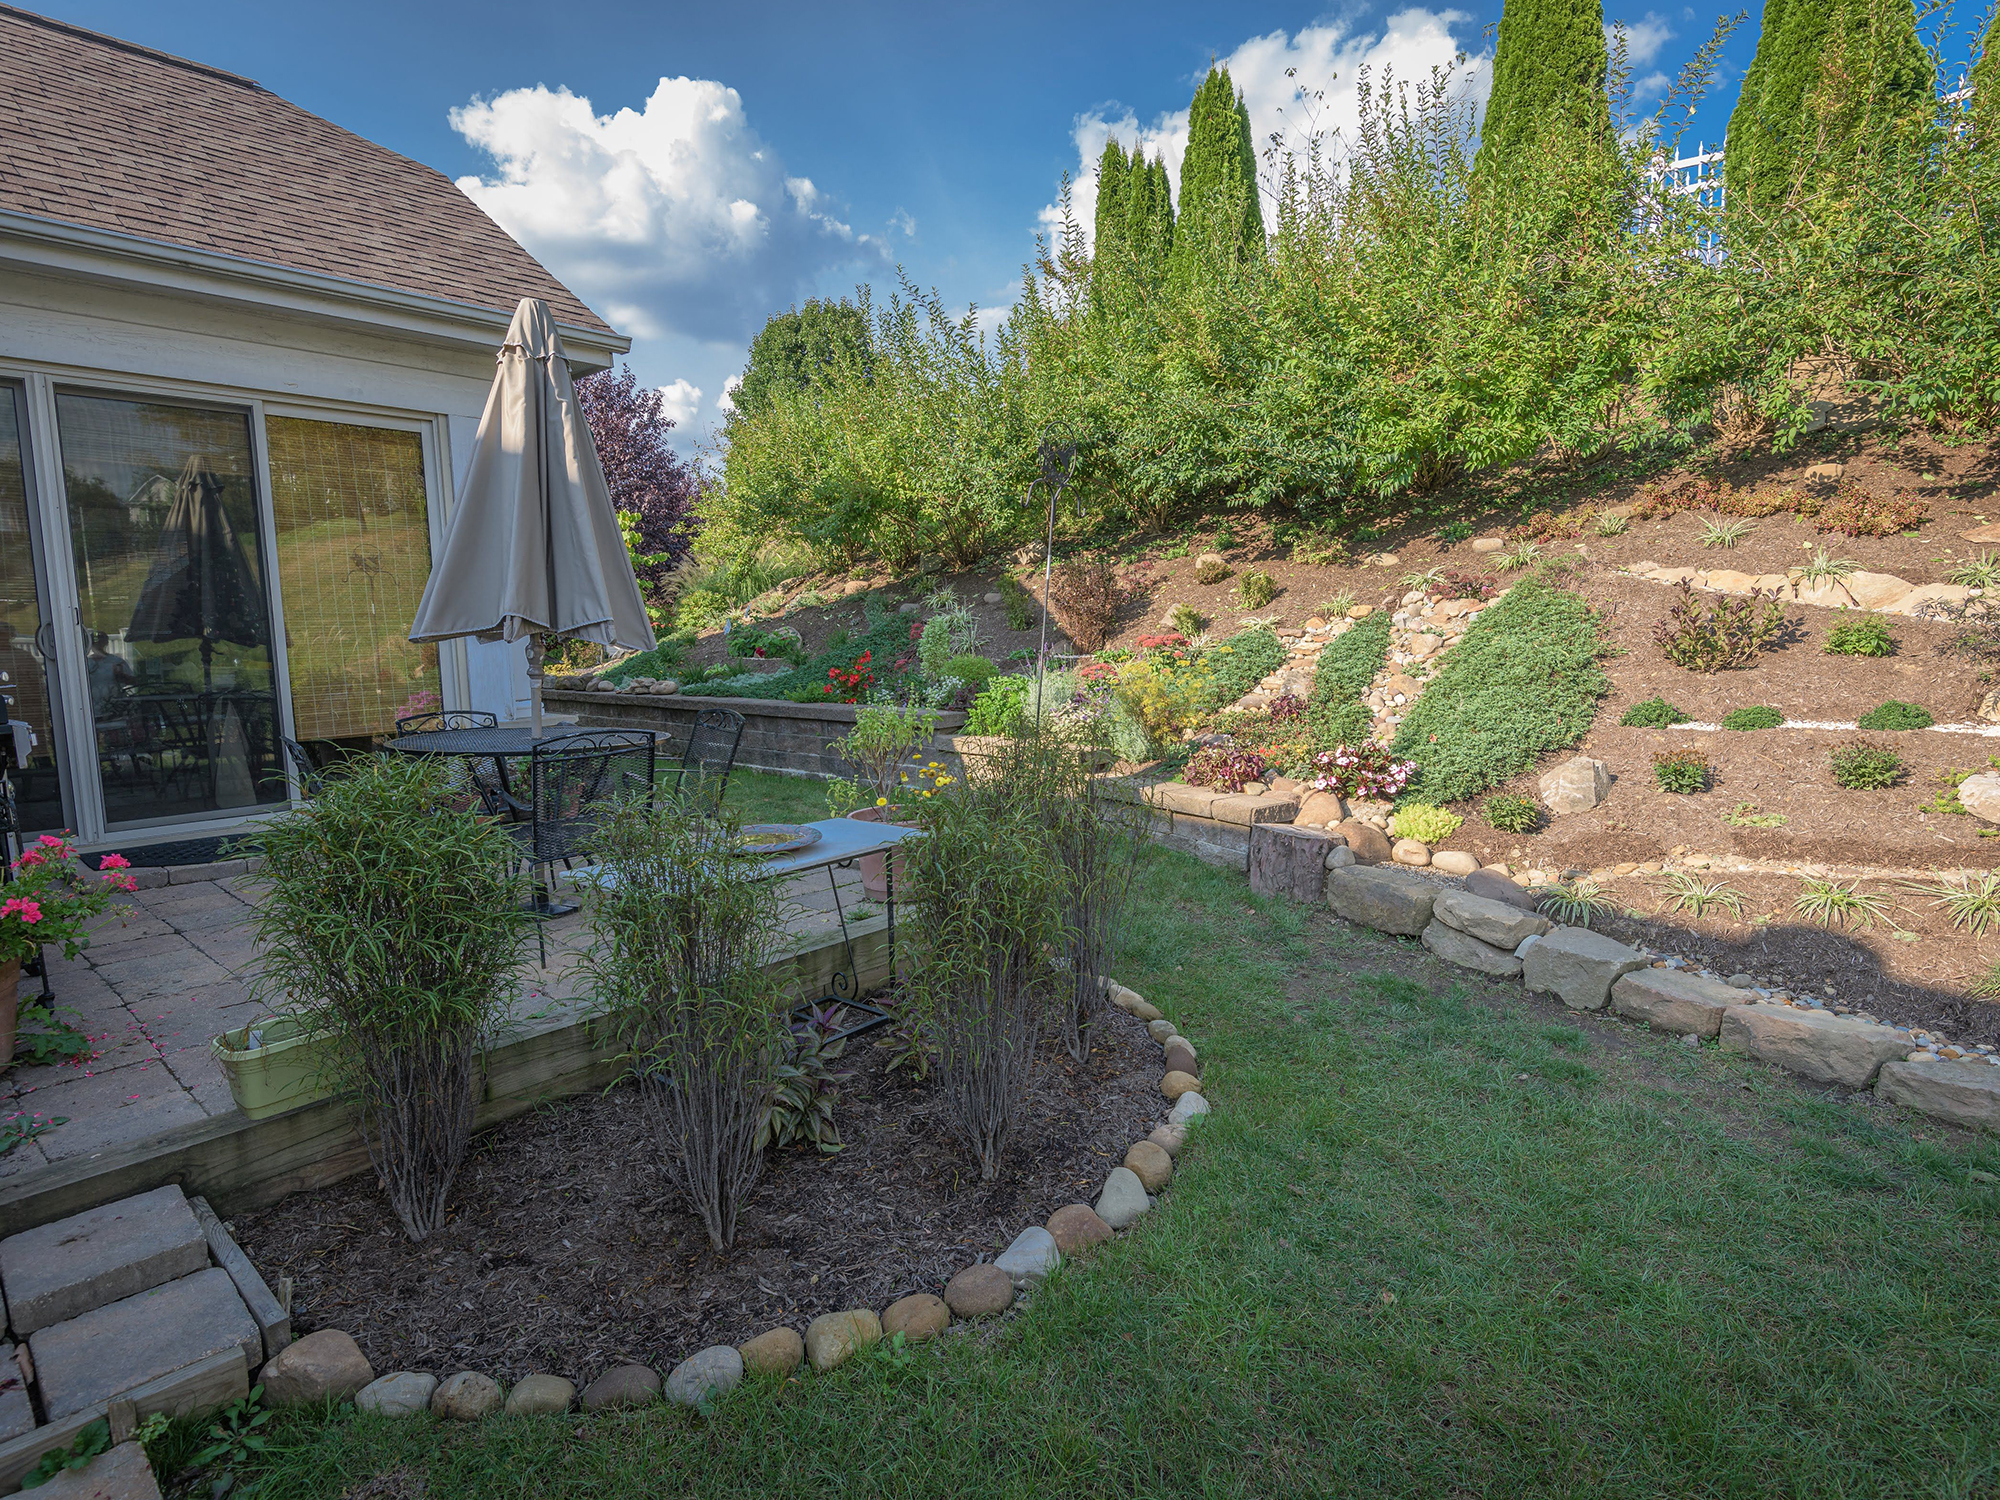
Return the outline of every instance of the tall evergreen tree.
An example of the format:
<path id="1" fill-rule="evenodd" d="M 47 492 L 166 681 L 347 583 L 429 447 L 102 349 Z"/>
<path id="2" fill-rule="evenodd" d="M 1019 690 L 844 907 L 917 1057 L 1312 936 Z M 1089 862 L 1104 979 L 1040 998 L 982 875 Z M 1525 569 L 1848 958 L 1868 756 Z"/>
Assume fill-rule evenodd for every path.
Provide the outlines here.
<path id="1" fill-rule="evenodd" d="M 1116 265 L 1123 258 L 1128 240 L 1128 198 L 1135 189 L 1143 190 L 1144 182 L 1115 136 L 1107 141 L 1098 166 L 1095 220 L 1094 257 L 1101 265 Z"/>
<path id="2" fill-rule="evenodd" d="M 1733 114 L 1724 163 L 1729 192 L 1737 207 L 1766 211 L 1783 202 L 1807 163 L 1835 160 L 1853 149 L 1865 135 L 1935 106 L 1935 72 L 1930 56 L 1918 37 L 1913 0 L 1781 0 L 1768 5 L 1756 60 L 1764 63 L 1752 107 L 1746 115 L 1743 100 Z"/>
<path id="3" fill-rule="evenodd" d="M 1551 120 L 1562 115 L 1574 126 L 1599 132 L 1608 140 L 1610 131 L 1609 104 L 1605 89 L 1608 64 L 1601 0 L 1506 0 L 1500 23 L 1493 70 L 1493 86 L 1483 119 L 1476 171 L 1490 172 L 1512 152 L 1535 139 Z"/>
<path id="4" fill-rule="evenodd" d="M 1142 151 L 1135 151 L 1127 181 L 1126 209 L 1127 213 L 1126 240 L 1138 271 L 1150 280 L 1165 268 L 1174 238 L 1174 215 L 1169 174 L 1163 156 L 1145 162 Z"/>
<path id="5" fill-rule="evenodd" d="M 1173 261 L 1177 268 L 1189 268 L 1202 255 L 1232 244 L 1243 258 L 1263 256 L 1265 232 L 1257 183 L 1256 161 L 1246 104 L 1224 68 L 1212 67 L 1191 102 L 1188 145 L 1181 168 L 1177 222 L 1173 242 Z"/>
<path id="6" fill-rule="evenodd" d="M 1724 172 L 1729 193 L 1752 194 L 1751 181 L 1760 174 L 1762 163 L 1761 143 L 1765 135 L 1762 111 L 1765 85 L 1789 0 L 1764 0 L 1757 46 L 1740 88 L 1738 101 L 1730 116 L 1725 137 Z"/>

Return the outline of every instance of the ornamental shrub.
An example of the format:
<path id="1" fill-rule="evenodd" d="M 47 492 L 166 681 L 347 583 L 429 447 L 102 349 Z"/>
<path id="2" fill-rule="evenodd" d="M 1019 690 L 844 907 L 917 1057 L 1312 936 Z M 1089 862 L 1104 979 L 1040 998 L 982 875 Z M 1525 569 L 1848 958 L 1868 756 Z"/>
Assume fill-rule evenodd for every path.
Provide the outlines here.
<path id="1" fill-rule="evenodd" d="M 970 706 L 962 732 L 968 735 L 990 736 L 1011 734 L 1021 726 L 1025 710 L 1025 697 L 1032 680 L 1024 675 L 994 677 L 977 695 Z"/>
<path id="2" fill-rule="evenodd" d="M 1935 721 L 1932 715 L 1920 705 L 1898 700 L 1887 700 L 1858 719 L 1860 729 L 1875 731 L 1906 731 L 1930 728 Z"/>
<path id="3" fill-rule="evenodd" d="M 1824 653 L 1869 657 L 1887 657 L 1895 650 L 1895 641 L 1887 623 L 1878 616 L 1870 614 L 1836 624 L 1828 633 L 1824 647 Z"/>
<path id="4" fill-rule="evenodd" d="M 1528 834 L 1538 827 L 1542 818 L 1542 807 L 1532 799 L 1516 794 L 1496 794 L 1486 800 L 1482 809 L 1489 825 L 1499 831 L 1517 834 Z"/>
<path id="5" fill-rule="evenodd" d="M 1725 597 L 1707 609 L 1696 599 L 1691 585 L 1685 581 L 1678 585 L 1679 597 L 1668 613 L 1655 626 L 1653 639 L 1669 661 L 1690 671 L 1709 673 L 1748 666 L 1760 650 L 1775 649 L 1795 626 L 1785 615 L 1776 595 L 1759 591 L 1747 598 Z"/>
<path id="6" fill-rule="evenodd" d="M 1888 789 L 1898 785 L 1907 775 L 1905 763 L 1893 749 L 1858 740 L 1836 749 L 1830 753 L 1830 767 L 1836 783 L 1844 788 L 1862 790 Z"/>
<path id="7" fill-rule="evenodd" d="M 1881 537 L 1915 529 L 1929 520 L 1929 510 L 1923 503 L 1898 497 L 1876 497 L 1854 487 L 1844 487 L 1833 500 L 1819 506 L 1813 522 L 1819 530 L 1837 532 L 1850 536 Z"/>
<path id="8" fill-rule="evenodd" d="M 1704 753 L 1690 749 L 1655 752 L 1653 759 L 1656 781 L 1661 790 L 1682 795 L 1701 793 L 1708 789 L 1711 763 Z"/>
<path id="9" fill-rule="evenodd" d="M 1182 778 L 1188 784 L 1239 793 L 1248 782 L 1264 780 L 1266 771 L 1264 759 L 1256 752 L 1228 746 L 1211 746 L 1198 751 L 1189 761 Z"/>
<path id="10" fill-rule="evenodd" d="M 951 657 L 944 664 L 942 676 L 959 680 L 975 691 L 983 688 L 998 674 L 999 668 L 992 660 L 977 654 L 966 654 Z"/>
<path id="11" fill-rule="evenodd" d="M 1630 707 L 1620 719 L 1621 726 L 1656 728 L 1668 727 L 1690 721 L 1693 716 L 1657 696 Z"/>
<path id="12" fill-rule="evenodd" d="M 1261 609 L 1273 601 L 1278 590 L 1275 580 L 1267 570 L 1251 569 L 1244 572 L 1237 587 L 1244 608 L 1251 610 Z"/>
<path id="13" fill-rule="evenodd" d="M 1785 721 L 1785 715 L 1779 710 L 1766 704 L 1731 710 L 1721 721 L 1722 729 L 1736 731 L 1753 731 L 1780 727 Z"/>
<path id="14" fill-rule="evenodd" d="M 1390 832 L 1394 837 L 1415 839 L 1428 845 L 1438 843 L 1448 838 L 1462 826 L 1464 819 L 1446 809 L 1429 803 L 1411 802 L 1398 807 L 1390 819 Z"/>

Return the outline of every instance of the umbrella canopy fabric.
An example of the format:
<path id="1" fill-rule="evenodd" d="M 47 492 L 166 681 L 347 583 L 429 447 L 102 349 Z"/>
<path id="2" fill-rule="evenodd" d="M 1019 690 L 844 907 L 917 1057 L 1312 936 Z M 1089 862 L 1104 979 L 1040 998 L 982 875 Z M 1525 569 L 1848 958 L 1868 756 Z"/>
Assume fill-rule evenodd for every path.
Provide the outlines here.
<path id="1" fill-rule="evenodd" d="M 162 643 L 186 640 L 202 641 L 206 653 L 219 640 L 251 648 L 269 644 L 269 614 L 260 572 L 223 505 L 221 480 L 200 456 L 190 457 L 173 492 L 173 499 L 126 631 L 128 640 Z"/>
<path id="2" fill-rule="evenodd" d="M 523 298 L 506 334 L 464 485 L 410 632 L 412 642 L 431 642 L 460 637 L 507 641 L 548 635 L 586 640 L 616 649 L 646 650 L 656 644 L 588 426 L 576 398 L 564 353 L 546 303 Z M 539 706 L 539 660 L 531 642 L 531 668 Z"/>

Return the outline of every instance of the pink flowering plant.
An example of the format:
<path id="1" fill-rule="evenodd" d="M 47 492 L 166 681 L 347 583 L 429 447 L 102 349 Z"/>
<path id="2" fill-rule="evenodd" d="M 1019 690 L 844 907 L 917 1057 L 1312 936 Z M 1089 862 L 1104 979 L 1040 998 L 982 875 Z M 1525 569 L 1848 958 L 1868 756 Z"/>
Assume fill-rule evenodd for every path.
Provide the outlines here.
<path id="1" fill-rule="evenodd" d="M 43 835 L 11 865 L 9 880 L 0 884 L 0 964 L 12 959 L 29 960 L 44 946 L 61 947 L 65 958 L 74 958 L 88 945 L 87 924 L 110 906 L 113 895 L 137 888 L 128 861 L 118 853 L 105 855 L 97 872 L 85 870 L 78 863 L 74 847 L 63 836 Z"/>
<path id="2" fill-rule="evenodd" d="M 1419 770 L 1416 761 L 1395 759 L 1386 748 L 1372 743 L 1357 746 L 1342 745 L 1314 756 L 1310 784 L 1318 790 L 1332 792 L 1345 798 L 1385 800 L 1395 797 L 1405 790 Z"/>

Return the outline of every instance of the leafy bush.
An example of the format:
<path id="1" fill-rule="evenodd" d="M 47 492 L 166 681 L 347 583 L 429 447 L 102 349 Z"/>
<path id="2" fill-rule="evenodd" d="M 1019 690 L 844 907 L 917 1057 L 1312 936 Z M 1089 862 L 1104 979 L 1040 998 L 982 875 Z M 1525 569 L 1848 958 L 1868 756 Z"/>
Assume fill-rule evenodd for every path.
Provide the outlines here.
<path id="1" fill-rule="evenodd" d="M 1780 727 L 1785 721 L 1785 716 L 1779 709 L 1766 705 L 1759 705 L 1729 711 L 1721 721 L 1722 729 L 1737 731 L 1753 731 Z"/>
<path id="2" fill-rule="evenodd" d="M 944 663 L 942 676 L 959 680 L 976 692 L 984 688 L 999 672 L 998 665 L 988 658 L 977 654 L 965 654 L 951 657 Z"/>
<path id="3" fill-rule="evenodd" d="M 1679 597 L 1666 616 L 1656 624 L 1653 639 L 1669 661 L 1688 670 L 1709 673 L 1747 666 L 1761 650 L 1777 648 L 1794 627 L 1774 594 L 1758 592 L 1747 598 L 1725 598 L 1705 610 L 1685 580 L 1679 586 Z"/>
<path id="4" fill-rule="evenodd" d="M 1837 532 L 1853 537 L 1881 537 L 1915 529 L 1929 520 L 1929 510 L 1923 503 L 1898 497 L 1879 497 L 1870 495 L 1856 487 L 1844 486 L 1831 501 L 1820 506 L 1814 519 L 1819 530 Z"/>
<path id="5" fill-rule="evenodd" d="M 1422 765 L 1421 786 L 1427 797 L 1438 802 L 1466 800 L 1530 767 L 1543 752 L 1575 744 L 1587 730 L 1607 684 L 1596 659 L 1602 649 L 1597 618 L 1580 597 L 1530 578 L 1484 611 L 1447 656 L 1397 732 L 1393 749 Z"/>
<path id="6" fill-rule="evenodd" d="M 1388 800 L 1400 795 L 1416 775 L 1419 768 L 1414 761 L 1396 758 L 1385 748 L 1371 741 L 1315 753 L 1307 780 L 1316 790 L 1332 792 L 1346 799 Z"/>
<path id="7" fill-rule="evenodd" d="M 687 796 L 673 794 L 630 798 L 600 824 L 596 851 L 605 874 L 592 913 L 597 944 L 582 963 L 620 1036 L 664 1175 L 701 1220 L 715 1251 L 732 1246 L 739 1206 L 758 1176 L 782 1040 L 784 999 L 765 969 L 784 933 L 777 884 L 762 877 L 762 859 L 744 850 L 735 814 Z"/>
<path id="8" fill-rule="evenodd" d="M 1489 825 L 1499 831 L 1516 834 L 1532 833 L 1541 823 L 1543 810 L 1535 800 L 1516 794 L 1497 794 L 1485 800 L 1483 813 Z"/>
<path id="9" fill-rule="evenodd" d="M 1250 610 L 1262 609 L 1274 599 L 1278 591 L 1276 583 L 1269 571 L 1255 569 L 1244 571 L 1239 582 L 1238 591 L 1243 607 Z"/>
<path id="10" fill-rule="evenodd" d="M 800 663 L 806 659 L 806 652 L 796 631 L 789 628 L 774 632 L 766 632 L 747 627 L 731 631 L 727 640 L 727 655 L 740 658 L 778 658 Z"/>
<path id="11" fill-rule="evenodd" d="M 1631 706 L 1621 718 L 1620 725 L 1626 727 L 1664 728 L 1691 721 L 1692 716 L 1660 697 L 1656 697 Z"/>
<path id="12" fill-rule="evenodd" d="M 1261 680 L 1285 664 L 1289 657 L 1288 649 L 1272 629 L 1260 626 L 1246 629 L 1201 654 L 1200 664 L 1212 684 L 1211 708 L 1232 702 L 1254 689 Z"/>
<path id="13" fill-rule="evenodd" d="M 831 1068 L 845 1050 L 845 1040 L 833 1040 L 835 1006 L 825 1012 L 815 1009 L 804 1018 L 792 1021 L 780 1046 L 781 1055 L 773 1064 L 772 1075 L 753 1149 L 783 1149 L 800 1142 L 811 1144 L 822 1156 L 836 1153 L 842 1148 L 834 1112 L 841 1082 L 848 1076 Z"/>
<path id="14" fill-rule="evenodd" d="M 513 877 L 521 849 L 502 827 L 476 810 L 453 810 L 454 788 L 442 767 L 410 756 L 353 758 L 329 772 L 318 795 L 260 829 L 266 891 L 257 910 L 261 962 L 257 996 L 330 1036 L 337 1083 L 358 1093 L 360 1135 L 398 1220 L 411 1241 L 421 1241 L 441 1227 L 469 1141 L 479 1093 L 481 1052 L 511 1003 L 529 926 L 521 883 Z"/>
<path id="15" fill-rule="evenodd" d="M 1389 616 L 1377 613 L 1357 622 L 1323 648 L 1315 668 L 1312 693 L 1306 709 L 1306 724 L 1311 744 L 1315 751 L 1331 750 L 1344 743 L 1357 744 L 1367 739 L 1373 716 L 1360 698 L 1386 661 L 1392 635 Z"/>
<path id="16" fill-rule="evenodd" d="M 682 686 L 682 693 L 691 696 L 745 696 L 802 701 L 852 701 L 842 692 L 828 693 L 827 688 L 838 685 L 828 674 L 833 671 L 852 672 L 861 656 L 868 656 L 867 670 L 877 685 L 888 686 L 895 661 L 910 654 L 910 621 L 899 615 L 884 616 L 871 596 L 864 604 L 865 629 L 854 635 L 836 634 L 823 649 L 789 672 L 765 673 L 745 683 L 726 670 L 721 679 Z"/>
<path id="17" fill-rule="evenodd" d="M 1211 586 L 1226 581 L 1233 573 L 1225 560 L 1218 553 L 1208 552 L 1202 554 L 1197 560 L 1195 571 L 1196 580 L 1200 585 Z"/>
<path id="18" fill-rule="evenodd" d="M 1188 603 L 1175 604 L 1169 614 L 1169 623 L 1175 633 L 1190 641 L 1201 634 L 1207 623 L 1206 617 Z"/>
<path id="19" fill-rule="evenodd" d="M 1878 616 L 1869 614 L 1850 620 L 1843 620 L 1829 630 L 1824 647 L 1824 653 L 1868 657 L 1887 657 L 1895 650 L 1895 641 L 1887 623 Z"/>
<path id="20" fill-rule="evenodd" d="M 1873 731 L 1905 731 L 1929 728 L 1936 722 L 1932 715 L 1919 705 L 1898 700 L 1887 700 L 1858 719 L 1858 728 Z"/>
<path id="21" fill-rule="evenodd" d="M 1830 766 L 1836 783 L 1844 788 L 1862 790 L 1892 789 L 1906 778 L 1907 771 L 1903 760 L 1894 750 L 1865 741 L 1855 741 L 1831 751 Z"/>
<path id="22" fill-rule="evenodd" d="M 912 757 L 929 745 L 936 731 L 937 713 L 917 705 L 868 704 L 858 709 L 853 730 L 828 746 L 855 770 L 854 782 L 837 779 L 829 783 L 830 806 L 837 801 L 836 817 L 856 807 L 886 805 L 895 801 L 903 782 L 903 768 Z"/>
<path id="23" fill-rule="evenodd" d="M 1092 652 L 1101 648 L 1114 630 L 1128 591 L 1118 582 L 1114 561 L 1106 557 L 1066 560 L 1053 570 L 1048 587 L 1054 619 L 1080 651 Z"/>
<path id="24" fill-rule="evenodd" d="M 1012 575 L 1001 575 L 997 587 L 1001 594 L 1006 623 L 1010 630 L 1018 632 L 1034 628 L 1036 621 L 1034 598 Z"/>
<path id="25" fill-rule="evenodd" d="M 635 677 L 672 677 L 686 664 L 688 642 L 678 634 L 661 637 L 654 648 L 625 657 L 598 675 L 617 683 L 623 683 Z"/>
<path id="26" fill-rule="evenodd" d="M 1655 752 L 1653 759 L 1656 782 L 1662 791 L 1679 794 L 1695 794 L 1708 790 L 1711 764 L 1704 753 L 1690 749 Z"/>
<path id="27" fill-rule="evenodd" d="M 1390 832 L 1394 837 L 1415 839 L 1429 846 L 1446 840 L 1461 827 L 1464 821 L 1462 817 L 1434 804 L 1409 802 L 1397 808 L 1390 820 Z"/>
<path id="28" fill-rule="evenodd" d="M 1190 758 L 1182 777 L 1186 784 L 1240 793 L 1248 782 L 1265 780 L 1266 768 L 1263 758 L 1255 752 L 1227 746 L 1205 747 Z"/>
<path id="29" fill-rule="evenodd" d="M 1011 734 L 1021 726 L 1025 710 L 1025 696 L 1032 683 L 1027 676 L 997 676 L 976 696 L 968 711 L 962 734 L 990 736 Z"/>

